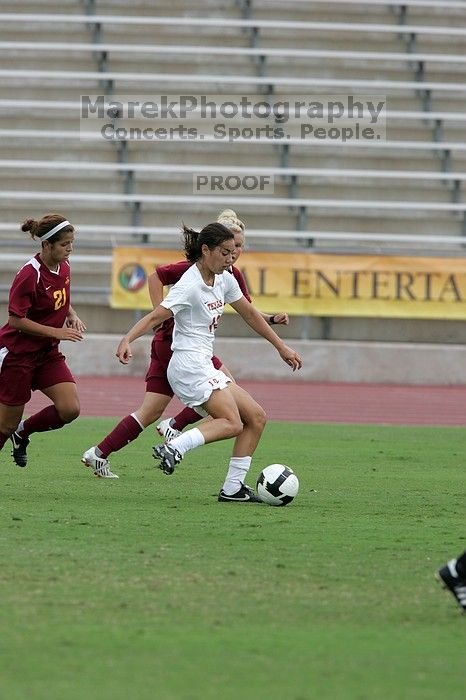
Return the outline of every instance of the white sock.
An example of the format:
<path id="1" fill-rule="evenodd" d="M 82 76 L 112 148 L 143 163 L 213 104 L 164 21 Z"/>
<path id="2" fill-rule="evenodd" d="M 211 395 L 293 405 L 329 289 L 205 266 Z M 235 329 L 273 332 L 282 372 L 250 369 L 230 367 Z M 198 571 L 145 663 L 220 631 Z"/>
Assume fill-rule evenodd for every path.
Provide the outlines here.
<path id="1" fill-rule="evenodd" d="M 188 451 L 204 444 L 205 444 L 204 436 L 198 428 L 194 428 L 187 431 L 186 432 L 170 441 L 170 446 L 175 448 L 182 456 Z"/>
<path id="2" fill-rule="evenodd" d="M 24 427 L 24 420 L 21 420 L 17 427 L 15 432 L 16 432 L 19 436 Z"/>
<path id="3" fill-rule="evenodd" d="M 251 464 L 252 458 L 251 456 L 247 456 L 243 457 L 231 457 L 224 484 L 222 489 L 226 495 L 232 495 L 238 492 L 243 484 Z"/>

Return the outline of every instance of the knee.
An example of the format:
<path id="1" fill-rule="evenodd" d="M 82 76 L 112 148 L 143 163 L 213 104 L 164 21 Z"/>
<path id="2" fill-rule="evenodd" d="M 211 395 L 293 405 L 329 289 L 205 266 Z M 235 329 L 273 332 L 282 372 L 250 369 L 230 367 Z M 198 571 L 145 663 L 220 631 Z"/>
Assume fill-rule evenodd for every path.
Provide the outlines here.
<path id="1" fill-rule="evenodd" d="M 62 409 L 57 409 L 61 419 L 62 419 L 65 424 L 70 423 L 76 419 L 80 414 L 80 408 L 79 404 L 74 404 L 69 406 L 61 408 Z"/>
<path id="2" fill-rule="evenodd" d="M 237 437 L 242 431 L 244 426 L 240 418 L 238 418 L 240 417 L 229 420 L 228 425 L 229 423 L 229 433 L 228 437 L 230 438 Z"/>
<path id="3" fill-rule="evenodd" d="M 140 408 L 134 414 L 137 418 L 137 419 L 144 428 L 146 428 L 151 425 L 159 419 L 162 415 L 162 411 L 158 410 L 147 410 Z"/>
<path id="4" fill-rule="evenodd" d="M 265 411 L 262 407 L 258 405 L 253 415 L 252 420 L 254 427 L 262 432 L 265 427 L 267 420 L 267 415 Z"/>
<path id="5" fill-rule="evenodd" d="M 6 421 L 1 424 L 0 425 L 0 433 L 7 436 L 8 437 L 10 437 L 15 430 L 17 426 L 17 422 L 14 426 L 13 424 L 8 422 L 9 421 Z"/>

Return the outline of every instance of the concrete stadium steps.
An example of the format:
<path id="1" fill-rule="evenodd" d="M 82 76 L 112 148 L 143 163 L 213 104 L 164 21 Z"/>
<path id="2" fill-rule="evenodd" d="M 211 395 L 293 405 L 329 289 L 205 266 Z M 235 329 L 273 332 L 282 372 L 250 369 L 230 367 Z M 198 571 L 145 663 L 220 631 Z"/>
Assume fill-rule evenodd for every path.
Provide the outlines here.
<path id="1" fill-rule="evenodd" d="M 47 13 L 68 14 L 73 15 L 78 14 L 84 11 L 84 4 L 83 0 L 21 0 L 21 11 L 24 13 L 36 13 L 40 12 Z M 14 13 L 18 11 L 18 0 L 2 0 L 1 7 L 2 12 Z"/>
<path id="2" fill-rule="evenodd" d="M 442 53 L 464 55 L 464 37 L 448 37 L 432 35 L 424 36 L 418 35 L 416 43 L 416 49 L 419 53 L 423 52 Z M 452 26 L 464 27 L 464 21 L 461 26 L 454 23 L 450 25 Z"/>
<path id="3" fill-rule="evenodd" d="M 297 196 L 303 198 L 324 198 L 328 195 L 330 189 L 332 198 L 370 201 L 394 201 L 421 202 L 425 201 L 446 202 L 451 202 L 451 191 L 448 184 L 442 185 L 436 182 L 417 182 L 407 183 L 403 181 L 396 182 L 387 187 L 387 181 L 370 179 L 354 179 L 348 177 L 339 179 L 316 178 L 310 183 L 308 179 L 304 179 L 297 187 Z M 289 186 L 285 184 L 280 185 L 275 184 L 276 195 L 282 192 L 285 197 Z"/>
<path id="4" fill-rule="evenodd" d="M 37 51 L 20 49 L 16 51 L 9 48 L 6 50 L 0 48 L 1 69 L 29 69 L 40 62 L 40 69 L 46 70 L 91 71 L 95 71 L 97 67 L 97 63 L 91 52 L 86 53 L 75 51 L 59 52 L 55 51 L 48 54 L 45 52 L 40 52 L 40 58 Z M 89 37 L 87 37 L 86 42 L 89 42 Z"/>
<path id="5" fill-rule="evenodd" d="M 178 45 L 189 44 L 203 46 L 219 46 L 223 47 L 246 46 L 250 45 L 249 40 L 250 32 L 241 27 L 222 26 L 198 25 L 192 28 L 187 25 L 180 26 L 141 24 L 116 24 L 108 23 L 103 26 L 101 35 L 102 41 L 120 43 L 160 44 Z M 241 19 L 240 15 L 234 10 L 234 6 L 230 5 L 230 12 L 205 12 L 204 17 L 221 17 L 227 19 Z M 171 12 L 161 13 L 158 7 L 156 13 L 152 10 L 147 12 L 147 16 L 187 16 Z M 130 16 L 127 7 L 120 15 Z M 198 14 L 189 13 L 188 17 L 199 17 Z M 114 11 L 107 14 L 118 14 Z"/>
<path id="6" fill-rule="evenodd" d="M 91 25 L 67 22 L 66 18 L 66 14 L 59 10 L 51 8 L 50 14 L 64 15 L 63 22 L 56 22 L 48 24 L 47 22 L 38 22 L 26 19 L 20 19 L 6 23 L 0 29 L 0 35 L 3 40 L 14 41 L 34 41 L 49 42 L 58 41 L 76 43 L 86 43 L 92 40 L 92 32 Z M 36 7 L 29 10 L 22 8 L 23 13 L 30 12 L 37 14 L 48 14 L 47 9 L 43 8 L 40 9 Z M 5 9 L 3 3 L 0 7 L 1 12 L 5 12 L 18 13 L 18 3 L 15 3 L 13 9 Z M 69 12 L 70 15 L 82 14 L 82 9 L 79 8 L 73 12 Z"/>
<path id="7" fill-rule="evenodd" d="M 231 73 L 247 76 L 257 76 L 257 69 L 256 65 L 249 56 L 230 56 L 193 55 L 189 57 L 183 55 L 142 53 L 138 54 L 120 54 L 109 52 L 107 66 L 109 71 L 128 72 L 161 73 L 173 74 L 184 73 L 217 74 L 224 75 Z M 165 86 L 164 91 L 173 92 Z M 144 87 L 141 92 L 150 92 Z"/>
<path id="8" fill-rule="evenodd" d="M 188 14 L 194 16 L 216 12 L 229 14 L 236 5 L 235 0 L 202 0 L 202 10 L 193 9 L 193 4 L 191 0 L 157 0 L 157 14 L 161 16 L 168 16 Z M 95 5 L 96 11 L 103 14 L 124 14 L 138 16 L 154 16 L 154 0 L 131 0 L 130 4 L 127 0 L 96 0 Z M 36 12 L 74 14 L 81 14 L 85 12 L 86 0 L 21 0 L 22 12 Z M 18 12 L 18 0 L 2 0 L 2 12 Z M 239 16 L 238 12 L 234 16 Z"/>
<path id="9" fill-rule="evenodd" d="M 396 27 L 399 23 L 399 12 L 395 13 L 395 7 L 391 7 L 387 4 L 373 4 L 368 0 L 359 4 L 347 3 L 326 3 L 325 1 L 299 4 L 288 3 L 270 3 L 261 7 L 257 0 L 253 0 L 251 16 L 252 19 L 270 19 L 272 14 L 274 19 L 282 19 L 300 21 L 338 22 L 377 24 L 391 24 Z M 425 5 L 421 7 L 407 6 L 407 13 L 404 25 L 423 26 L 466 26 L 466 18 L 463 9 L 431 7 Z M 398 10 L 403 3 L 399 2 Z"/>
<path id="10" fill-rule="evenodd" d="M 370 5 L 370 1 L 363 3 L 335 3 L 327 4 L 324 0 L 320 2 L 300 3 L 287 2 L 287 4 L 275 2 L 261 2 L 257 0 L 253 0 L 251 7 L 251 19 L 270 19 L 272 14 L 274 19 L 288 19 L 296 21 L 336 21 L 334 20 L 358 23 L 372 22 L 383 23 L 396 23 L 396 19 L 387 6 L 383 5 Z"/>
<path id="11" fill-rule="evenodd" d="M 386 121 L 386 139 L 393 141 L 410 141 L 429 142 L 432 138 L 434 130 L 434 120 L 430 119 L 406 120 L 390 118 L 390 115 Z M 44 110 L 34 114 L 34 128 L 46 131 L 54 130 L 75 131 L 78 135 L 81 128 L 84 132 L 95 127 L 93 122 L 84 120 L 80 122 L 79 104 L 75 110 L 67 110 L 62 113 Z M 10 108 L 3 108 L 0 104 L 0 129 L 10 129 L 13 120 L 15 129 L 29 129 L 31 124 L 31 109 L 27 107 L 14 109 Z M 464 136 L 466 122 L 450 123 L 444 122 L 442 127 L 444 139 L 449 142 L 461 142 Z M 118 127 L 135 128 L 159 127 L 160 124 L 150 120 L 135 120 L 119 121 Z M 295 136 L 300 136 L 302 125 L 313 122 L 304 118 L 292 124 L 291 122 L 286 126 L 287 132 Z M 225 124 L 227 128 L 245 128 L 245 124 L 238 121 L 225 121 L 221 117 L 211 123 Z M 206 128 L 207 122 L 196 122 L 192 120 L 185 122 L 186 126 L 199 129 L 199 134 Z M 224 144 L 218 144 L 215 150 L 217 158 L 221 160 Z M 264 124 L 255 123 L 251 120 L 246 127 L 250 129 L 263 128 Z M 267 145 L 254 147 L 257 152 L 265 155 L 268 149 Z M 175 127 L 178 122 L 167 121 L 166 128 Z M 101 121 L 99 128 L 111 121 Z M 306 146 L 304 150 L 310 153 L 311 147 Z M 131 150 L 135 143 L 134 139 L 129 145 Z M 333 126 L 338 127 L 340 123 L 338 119 Z M 272 128 L 275 124 L 271 119 L 269 123 Z M 368 126 L 367 122 L 363 122 L 362 127 Z M 268 147 L 273 150 L 273 144 Z M 186 146 L 190 151 L 192 146 Z"/>
<path id="12" fill-rule="evenodd" d="M 347 212 L 343 209 L 333 212 L 314 206 L 308 213 L 308 228 L 319 230 L 336 231 L 340 230 L 377 231 L 389 233 L 418 233 L 421 239 L 422 233 L 434 235 L 440 231 L 445 235 L 459 235 L 461 228 L 460 221 L 445 213 L 402 212 L 381 210 L 375 210 L 368 212 Z M 183 212 L 179 214 L 167 205 L 154 205 L 143 208 L 141 215 L 141 224 L 146 226 L 169 225 L 180 218 L 192 225 L 205 225 L 206 220 L 216 216 L 222 205 L 216 207 L 212 203 L 211 210 L 205 205 L 183 207 Z M 249 208 L 241 210 L 241 215 L 249 229 L 265 229 L 291 231 L 296 228 L 299 214 L 296 210 L 286 209 L 278 211 L 261 207 Z M 293 240 L 292 235 L 286 235 L 286 240 L 299 248 L 298 238 Z M 275 239 L 267 242 L 267 247 L 273 247 L 276 243 Z M 421 246 L 425 252 L 425 244 L 421 242 Z M 359 242 L 353 244 L 353 248 L 358 246 Z"/>
<path id="13" fill-rule="evenodd" d="M 250 84 L 222 85 L 221 74 L 255 76 L 258 63 L 249 56 L 222 57 L 131 54 L 109 53 L 108 70 L 147 73 L 190 73 L 184 84 L 176 84 L 176 92 L 187 91 L 230 94 L 251 94 Z M 310 225 L 317 230 L 344 230 L 367 231 L 459 234 L 462 219 L 458 214 L 399 211 L 322 210 L 318 205 L 309 212 Z M 190 163 L 274 166 L 280 165 L 280 148 L 247 144 L 165 143 L 130 142 L 127 157 L 135 163 Z M 370 201 L 451 202 L 452 185 L 436 181 L 393 181 L 316 178 L 299 182 L 298 196 L 313 198 L 363 199 Z M 316 148 L 292 146 L 288 163 L 302 167 L 441 170 L 442 146 L 438 152 L 403 149 L 369 149 L 335 148 L 332 144 Z M 250 47 L 252 33 L 239 27 L 126 25 L 103 24 L 101 41 L 120 43 Z M 406 60 L 377 62 L 334 58 L 328 60 L 267 58 L 265 69 L 269 75 L 363 79 L 413 80 L 417 69 L 416 56 L 406 53 Z M 406 36 L 399 33 L 325 31 L 260 28 L 258 46 L 349 49 L 400 52 L 407 51 Z M 287 3 L 286 10 L 283 4 L 256 0 L 252 2 L 252 18 L 316 21 L 341 21 L 397 25 L 398 18 L 392 9 L 379 3 Z M 124 193 L 125 176 L 117 173 L 45 172 L 18 170 L 7 174 L 2 183 L 4 190 L 30 190 Z M 8 139 L 1 154 L 5 157 L 79 161 L 116 162 L 118 155 L 115 143 L 77 141 L 56 139 Z M 79 93 L 101 93 L 104 85 L 98 80 L 4 79 L 0 88 L 0 99 L 22 98 L 79 100 Z M 16 22 L 0 30 L 2 39 L 91 42 L 93 33 L 91 17 L 89 24 Z M 91 53 L 14 51 L 3 53 L 6 68 L 98 70 L 97 57 Z M 0 109 L 0 127 L 59 129 L 78 129 L 78 114 L 69 111 L 44 113 Z M 239 3 L 211 0 L 196 6 L 186 0 L 163 0 L 157 4 L 157 16 L 241 18 Z M 72 218 L 83 223 L 131 224 L 133 208 L 126 204 L 83 202 L 61 206 Z M 191 178 L 161 174 L 136 175 L 133 191 L 140 194 L 192 194 Z M 245 208 L 243 215 L 249 228 L 295 229 L 298 221 L 297 209 L 274 210 Z M 387 138 L 396 140 L 431 141 L 434 124 L 420 120 L 402 122 L 388 119 Z M 147 0 L 98 0 L 96 13 L 154 17 L 154 3 Z M 169 205 L 144 204 L 140 215 L 142 224 L 178 227 L 179 212 Z M 70 0 L 32 0 L 22 4 L 23 11 L 83 14 L 84 3 Z M 451 67 L 426 61 L 425 78 L 442 83 L 466 81 L 466 67 L 463 63 Z M 433 17 L 432 26 L 464 26 L 463 17 L 446 10 L 417 17 L 410 6 L 407 21 L 426 26 Z M 454 37 L 418 35 L 417 50 L 452 53 L 464 43 Z M 413 90 L 392 91 L 388 98 L 388 109 L 422 110 L 422 95 Z M 41 209 L 58 208 L 55 202 L 1 202 L 4 221 L 24 218 L 24 208 Z M 432 103 L 437 111 L 465 111 L 466 95 L 433 92 Z M 121 80 L 116 87 L 117 93 L 133 95 L 167 92 L 168 83 L 134 86 L 130 80 Z M 183 207 L 183 217 L 201 226 L 206 222 L 206 205 Z M 444 124 L 443 139 L 455 142 L 464 141 L 464 123 Z M 196 80 L 195 73 L 219 74 L 219 84 L 206 86 Z M 466 169 L 466 154 L 453 154 L 450 169 Z M 279 179 L 275 195 L 286 198 L 289 186 Z M 318 242 L 316 246 L 342 246 L 345 250 L 357 244 Z M 3 3 L 2 11 L 17 12 L 17 2 Z M 306 90 L 314 95 L 329 94 L 328 88 Z M 213 203 L 211 215 L 219 213 Z M 275 243 L 290 245 L 290 240 Z"/>
<path id="14" fill-rule="evenodd" d="M 240 164 L 244 166 L 276 166 L 280 165 L 281 147 L 272 145 L 260 145 L 241 142 L 226 143 L 174 141 L 150 142 L 132 141 L 129 145 L 129 160 L 136 163 L 166 162 L 176 164 L 200 163 L 216 165 Z M 377 149 L 352 147 L 343 145 L 336 147 L 331 143 L 301 147 L 294 144 L 289 151 L 289 164 L 298 167 L 368 168 L 402 170 L 412 169 L 427 170 L 437 170 L 441 162 L 440 157 L 433 150 L 411 149 L 403 147 Z M 103 145 L 109 147 L 115 144 L 109 142 Z M 443 145 L 439 142 L 439 154 Z"/>
<path id="15" fill-rule="evenodd" d="M 416 68 L 408 66 L 406 61 L 400 61 L 396 64 L 392 61 L 380 61 L 377 66 L 377 71 L 375 76 L 374 66 L 363 60 L 353 60 L 345 58 L 293 57 L 293 70 L 295 75 L 315 76 L 320 78 L 329 77 L 334 77 L 336 73 L 342 78 L 362 80 L 377 78 L 377 79 L 400 80 L 410 81 L 415 79 Z M 277 76 L 286 76 L 290 74 L 290 58 L 268 56 L 265 63 L 266 75 Z M 462 66 L 463 70 L 457 69 L 463 77 L 466 73 L 466 66 Z"/>
<path id="16" fill-rule="evenodd" d="M 261 29 L 257 45 L 261 47 L 276 48 L 289 47 L 299 49 L 317 49 L 326 50 L 331 49 L 361 51 L 401 52 L 406 51 L 406 44 L 402 38 L 392 34 L 376 35 L 341 32 L 337 33 L 313 31 L 306 33 L 290 33 L 281 35 L 279 30 Z M 338 21 L 344 21 L 343 17 Z"/>
<path id="17" fill-rule="evenodd" d="M 194 17 L 203 17 L 220 16 L 241 19 L 241 12 L 238 3 L 234 0 L 204 0 L 200 3 L 194 3 L 190 0 L 157 0 L 157 10 L 155 14 L 153 0 L 131 0 L 131 4 L 124 0 L 97 0 L 96 7 L 96 12 L 107 15 L 107 14 L 124 15 L 142 17 L 146 16 L 151 17 L 155 15 L 163 17 L 181 16 Z"/>
<path id="18" fill-rule="evenodd" d="M 443 136 L 446 142 L 455 142 L 459 143 L 464 141 L 465 134 L 464 132 L 464 128 L 459 125 L 455 126 L 451 125 L 452 126 L 445 126 L 443 130 Z M 459 169 L 462 170 L 464 169 L 464 166 Z"/>
<path id="19" fill-rule="evenodd" d="M 0 89 L 0 98 L 11 99 L 15 98 L 20 99 L 26 95 L 31 99 L 56 99 L 59 95 L 69 99 L 84 94 L 101 94 L 103 89 L 101 81 L 96 79 L 89 80 L 76 78 L 66 79 L 46 79 L 31 77 L 4 77 L 1 82 Z"/>
<path id="20" fill-rule="evenodd" d="M 273 29 L 261 29 L 257 45 L 261 47 L 276 48 L 292 47 L 298 49 L 307 49 L 311 48 L 324 50 L 328 49 L 377 51 L 394 52 L 406 51 L 406 45 L 402 39 L 391 34 L 383 35 L 371 35 L 366 33 L 362 34 L 345 32 L 321 32 L 317 30 L 310 30 L 309 33 L 300 32 L 281 34 L 279 30 Z"/>
<path id="21" fill-rule="evenodd" d="M 51 198 L 40 202 L 25 200 L 3 203 L 1 207 L 2 220 L 9 221 L 22 221 L 26 218 L 31 217 L 37 218 L 48 212 L 65 212 L 70 221 L 91 225 L 97 221 L 110 225 L 131 225 L 131 212 L 128 205 L 122 203 L 104 207 L 96 203 L 84 204 L 63 203 Z M 108 251 L 111 246 L 111 237 L 109 236 L 106 242 Z M 15 243 L 19 238 L 15 235 L 11 240 Z"/>
<path id="22" fill-rule="evenodd" d="M 97 141 L 91 143 L 76 141 L 71 141 L 64 143 L 61 139 L 51 140 L 45 140 L 37 139 L 32 143 L 28 140 L 12 138 L 2 145 L 1 152 L 3 157 L 10 159 L 22 159 L 33 158 L 37 160 L 64 161 L 101 162 L 116 162 L 116 152 L 115 144 Z"/>
<path id="23" fill-rule="evenodd" d="M 25 169 L 10 171 L 8 181 L 9 191 L 46 191 L 69 192 L 98 192 L 104 194 L 120 194 L 123 190 L 123 179 L 121 175 L 113 175 L 109 177 L 109 173 L 89 172 L 81 172 L 80 175 L 75 172 L 62 171 L 58 173 L 52 173 L 45 171 L 29 171 Z"/>
<path id="24" fill-rule="evenodd" d="M 440 157 L 436 157 L 434 153 L 418 151 L 394 149 L 393 151 L 387 150 L 374 152 L 369 149 L 361 149 L 341 148 L 337 151 L 329 146 L 322 146 L 315 150 L 310 149 L 308 154 L 302 149 L 290 149 L 289 165 L 296 167 L 313 167 L 352 168 L 360 168 L 388 170 L 438 170 L 440 163 Z"/>
<path id="25" fill-rule="evenodd" d="M 0 99 L 19 100 L 29 99 L 40 100 L 51 100 L 56 101 L 63 100 L 79 102 L 81 94 L 93 94 L 88 83 L 83 91 L 69 84 L 63 86 L 55 84 L 47 84 L 35 81 L 25 86 L 21 81 L 15 82 L 12 80 L 8 80 L 8 85 L 6 85 L 6 81 L 2 80 L 0 84 Z M 103 86 L 96 83 L 96 88 L 94 94 L 102 94 Z M 31 119 L 31 128 L 33 128 L 33 122 Z"/>
<path id="26" fill-rule="evenodd" d="M 452 156 L 451 162 L 451 166 L 452 170 L 456 171 L 460 171 L 462 172 L 466 171 L 466 152 L 461 154 L 456 154 Z M 463 189 L 463 199 L 465 196 L 463 187 Z"/>
<path id="27" fill-rule="evenodd" d="M 446 202 L 451 201 L 451 187 L 446 183 L 426 181 L 415 181 L 411 183 L 404 181 L 391 183 L 387 194 L 387 180 L 375 180 L 369 177 L 365 179 L 354 179 L 346 177 L 339 178 L 314 177 L 312 178 L 302 178 L 296 188 L 296 196 L 302 198 L 327 198 L 330 189 L 332 198 L 374 201 L 406 201 L 421 202 L 425 201 Z M 157 194 L 192 194 L 192 180 L 186 177 L 182 177 L 178 174 L 164 173 L 151 174 L 143 173 L 137 173 L 134 182 L 134 194 L 154 194 L 154 184 Z M 274 198 L 285 198 L 289 196 L 289 183 L 282 178 L 276 176 L 274 186 Z M 75 175 L 67 178 L 64 173 L 63 182 L 63 189 L 68 189 L 67 179 L 72 183 L 85 182 L 88 177 L 90 181 L 85 189 L 89 189 L 94 178 L 94 174 L 78 179 Z M 45 173 L 41 176 L 41 187 L 49 189 L 49 183 L 56 181 L 60 182 L 60 178 L 51 178 Z"/>
<path id="28" fill-rule="evenodd" d="M 414 122 L 408 121 L 404 122 L 397 120 L 391 120 L 389 116 L 387 120 L 386 129 L 386 137 L 388 141 L 392 140 L 393 141 L 428 141 L 432 139 L 433 129 L 431 125 L 425 125 L 418 121 Z"/>
<path id="29" fill-rule="evenodd" d="M 246 143 L 222 143 L 220 149 L 218 144 L 209 142 L 205 143 L 200 142 L 192 143 L 178 141 L 171 142 L 167 141 L 155 143 L 145 143 L 138 141 L 132 141 L 129 146 L 129 158 L 132 162 L 141 163 L 164 162 L 178 164 L 203 163 L 210 166 L 240 163 L 244 166 L 278 166 L 278 149 L 273 146 L 261 146 L 253 147 Z"/>
<path id="30" fill-rule="evenodd" d="M 307 228 L 322 231 L 348 230 L 388 233 L 405 233 L 437 235 L 441 232 L 445 235 L 461 235 L 461 214 L 442 211 L 426 211 L 416 208 L 408 210 L 374 206 L 367 209 L 346 205 L 342 199 L 338 208 L 333 209 L 317 203 L 308 208 Z M 26 195 L 22 200 L 2 201 L 3 219 L 9 221 L 21 221 L 25 216 L 37 211 L 65 211 L 74 221 L 89 224 L 96 222 L 96 211 L 100 212 L 98 222 L 113 225 L 131 225 L 134 213 L 131 205 L 123 202 L 91 201 L 57 200 L 52 197 L 39 200 L 35 199 L 29 200 Z M 207 219 L 215 219 L 220 211 L 228 206 L 223 202 L 186 203 L 181 209 L 178 204 L 159 202 L 146 202 L 142 208 L 139 217 L 140 225 L 152 227 L 165 226 L 177 228 L 182 219 L 193 225 L 205 225 Z M 241 208 L 241 216 L 249 229 L 286 230 L 286 239 L 293 240 L 292 231 L 298 227 L 299 211 L 297 207 L 280 207 L 257 204 L 252 197 L 248 205 Z M 267 245 L 273 245 L 275 241 L 269 240 Z M 232 204 L 237 210 L 241 207 Z M 293 241 L 296 246 L 298 239 Z"/>

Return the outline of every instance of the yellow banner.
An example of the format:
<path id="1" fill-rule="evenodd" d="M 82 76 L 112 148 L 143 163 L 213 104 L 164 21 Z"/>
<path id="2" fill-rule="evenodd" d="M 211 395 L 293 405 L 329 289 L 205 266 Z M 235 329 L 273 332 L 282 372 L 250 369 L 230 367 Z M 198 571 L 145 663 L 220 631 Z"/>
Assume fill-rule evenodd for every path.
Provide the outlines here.
<path id="1" fill-rule="evenodd" d="M 458 258 L 430 258 L 424 257 L 327 255 L 300 253 L 267 253 L 248 252 L 242 254 L 238 266 L 244 275 L 257 308 L 264 312 L 285 311 L 292 315 L 416 318 L 466 319 L 466 260 Z M 147 288 L 147 278 L 154 270 L 156 265 L 174 262 L 183 259 L 179 251 L 138 248 L 115 248 L 113 253 L 111 305 L 115 308 L 151 309 L 151 304 Z"/>

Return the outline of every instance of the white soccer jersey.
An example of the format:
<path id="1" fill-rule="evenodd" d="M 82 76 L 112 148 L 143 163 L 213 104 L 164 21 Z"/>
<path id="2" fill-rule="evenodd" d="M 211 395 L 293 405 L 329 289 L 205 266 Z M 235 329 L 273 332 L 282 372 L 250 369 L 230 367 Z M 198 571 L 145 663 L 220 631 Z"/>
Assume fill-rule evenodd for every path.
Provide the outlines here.
<path id="1" fill-rule="evenodd" d="M 170 290 L 167 296 L 160 304 L 166 308 L 171 310 L 174 315 L 175 321 L 172 346 L 172 350 L 181 350 L 201 353 L 210 357 L 213 355 L 213 346 L 216 328 L 223 312 L 225 303 L 231 303 L 239 300 L 243 295 L 239 286 L 233 275 L 226 271 L 219 275 L 215 275 L 213 287 L 208 286 L 204 281 L 196 264 L 194 264 L 184 273 L 180 279 Z"/>

